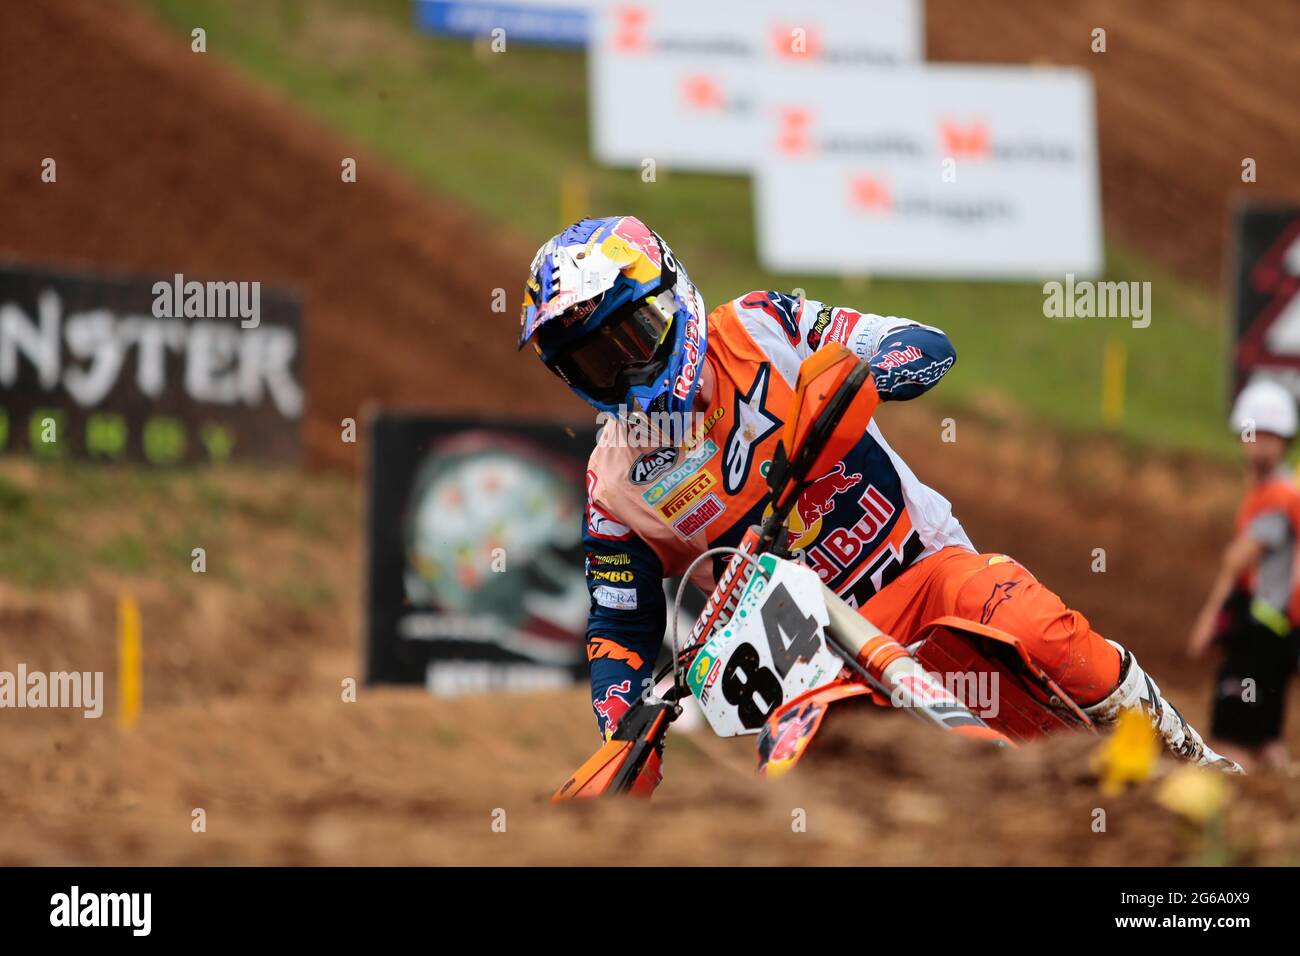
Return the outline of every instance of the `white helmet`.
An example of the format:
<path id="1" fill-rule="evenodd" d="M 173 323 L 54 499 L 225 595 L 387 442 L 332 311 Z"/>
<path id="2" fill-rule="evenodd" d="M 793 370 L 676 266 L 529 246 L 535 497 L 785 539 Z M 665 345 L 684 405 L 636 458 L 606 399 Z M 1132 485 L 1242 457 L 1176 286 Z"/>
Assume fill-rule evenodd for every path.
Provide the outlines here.
<path id="1" fill-rule="evenodd" d="M 1232 410 L 1231 426 L 1240 433 L 1250 426 L 1257 432 L 1266 432 L 1290 439 L 1297 434 L 1297 409 L 1295 399 L 1289 390 L 1277 382 L 1269 380 L 1256 380 L 1244 388 L 1238 396 Z"/>

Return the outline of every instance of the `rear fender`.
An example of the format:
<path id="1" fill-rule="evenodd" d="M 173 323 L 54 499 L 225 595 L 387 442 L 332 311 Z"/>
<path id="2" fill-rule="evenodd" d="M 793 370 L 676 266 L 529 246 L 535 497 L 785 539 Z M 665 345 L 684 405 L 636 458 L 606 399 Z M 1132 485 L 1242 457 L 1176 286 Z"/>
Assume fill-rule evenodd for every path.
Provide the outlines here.
<path id="1" fill-rule="evenodd" d="M 997 628 L 953 616 L 945 616 L 932 621 L 921 630 L 919 646 L 913 645 L 913 655 L 929 671 L 947 675 L 996 675 L 996 713 L 987 712 L 978 700 L 966 700 L 970 687 L 964 681 L 952 681 L 951 690 L 989 725 L 1020 744 L 1062 730 L 1095 729 L 1094 724 L 1073 699 L 1033 661 L 1019 639 Z"/>

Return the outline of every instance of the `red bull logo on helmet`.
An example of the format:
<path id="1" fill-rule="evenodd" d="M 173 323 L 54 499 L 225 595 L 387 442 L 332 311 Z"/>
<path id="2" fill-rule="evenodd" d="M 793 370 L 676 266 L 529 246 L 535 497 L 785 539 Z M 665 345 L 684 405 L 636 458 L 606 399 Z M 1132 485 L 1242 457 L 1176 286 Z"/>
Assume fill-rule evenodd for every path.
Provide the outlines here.
<path id="1" fill-rule="evenodd" d="M 687 322 L 685 336 L 682 346 L 686 361 L 674 382 L 673 391 L 678 398 L 685 398 L 689 395 L 692 385 L 699 374 L 701 361 L 703 355 L 700 345 L 700 319 L 693 313 Z"/>
<path id="2" fill-rule="evenodd" d="M 657 266 L 662 265 L 662 259 L 657 238 L 651 229 L 637 218 L 628 216 L 621 218 L 612 230 L 612 234 L 624 240 L 631 246 L 640 250 Z"/>

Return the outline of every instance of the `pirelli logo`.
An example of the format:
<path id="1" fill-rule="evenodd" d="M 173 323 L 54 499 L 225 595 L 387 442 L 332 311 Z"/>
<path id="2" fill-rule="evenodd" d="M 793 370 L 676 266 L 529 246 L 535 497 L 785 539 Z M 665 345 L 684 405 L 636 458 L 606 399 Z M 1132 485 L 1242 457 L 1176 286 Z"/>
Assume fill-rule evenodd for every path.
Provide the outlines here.
<path id="1" fill-rule="evenodd" d="M 665 521 L 671 524 L 686 512 L 709 492 L 717 481 L 709 471 L 701 471 L 679 487 L 672 495 L 657 505 L 658 510 Z"/>

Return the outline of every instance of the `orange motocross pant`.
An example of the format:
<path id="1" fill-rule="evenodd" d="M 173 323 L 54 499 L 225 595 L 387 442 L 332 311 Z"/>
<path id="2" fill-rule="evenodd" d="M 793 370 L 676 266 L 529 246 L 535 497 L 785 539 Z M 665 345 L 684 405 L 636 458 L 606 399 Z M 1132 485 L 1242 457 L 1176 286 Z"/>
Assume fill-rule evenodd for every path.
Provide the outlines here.
<path id="1" fill-rule="evenodd" d="M 859 612 L 883 631 L 905 644 L 914 640 L 924 626 L 938 617 L 950 615 L 992 626 L 1020 639 L 1029 655 L 1082 707 L 1099 701 L 1118 685 L 1121 662 L 1120 653 L 1091 627 L 1085 616 L 1071 609 L 1018 562 L 1003 554 L 978 554 L 952 546 L 918 562 L 868 600 Z"/>

